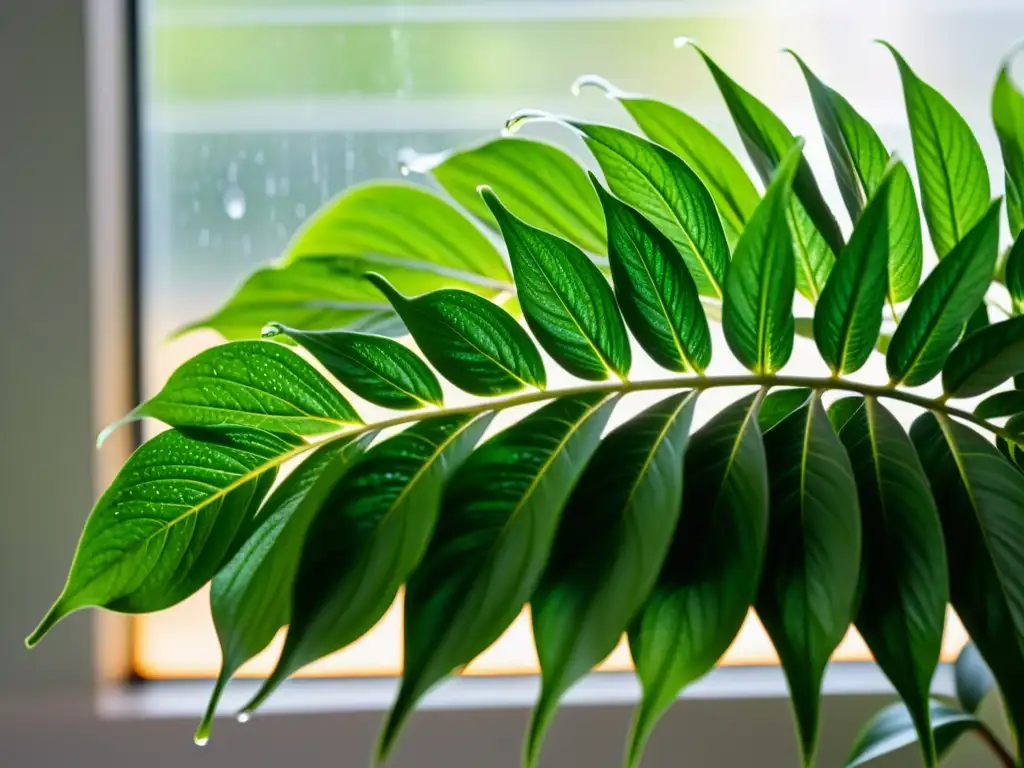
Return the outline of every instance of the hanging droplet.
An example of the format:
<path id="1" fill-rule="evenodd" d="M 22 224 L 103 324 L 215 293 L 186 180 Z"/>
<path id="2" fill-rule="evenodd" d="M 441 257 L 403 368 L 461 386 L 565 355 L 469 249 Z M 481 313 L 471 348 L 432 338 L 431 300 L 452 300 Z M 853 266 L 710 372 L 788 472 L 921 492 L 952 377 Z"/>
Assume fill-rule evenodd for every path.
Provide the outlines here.
<path id="1" fill-rule="evenodd" d="M 282 326 L 278 323 L 269 323 L 263 327 L 260 334 L 262 338 L 272 338 L 284 333 Z"/>
<path id="2" fill-rule="evenodd" d="M 515 112 L 506 122 L 503 131 L 503 135 L 509 136 L 518 132 L 523 125 L 530 122 L 556 119 L 551 114 L 541 110 L 531 109 L 525 109 Z"/>
<path id="3" fill-rule="evenodd" d="M 242 724 L 249 722 L 251 718 L 251 713 L 244 711 L 239 713 L 236 717 L 237 721 Z"/>
<path id="4" fill-rule="evenodd" d="M 592 74 L 587 74 L 579 77 L 573 82 L 570 88 L 571 92 L 574 96 L 579 96 L 583 87 L 595 87 L 604 92 L 607 98 L 612 99 L 626 97 L 630 95 L 615 86 L 606 79 L 598 75 Z"/>
<path id="5" fill-rule="evenodd" d="M 247 202 L 245 195 L 238 186 L 232 185 L 226 188 L 223 195 L 223 203 L 226 214 L 233 220 L 239 220 L 243 218 L 246 212 Z"/>
<path id="6" fill-rule="evenodd" d="M 194 740 L 195 745 L 201 747 L 206 746 L 209 740 L 209 736 L 197 736 Z"/>
<path id="7" fill-rule="evenodd" d="M 678 49 L 684 48 L 688 45 L 697 43 L 695 39 L 687 36 L 680 36 L 673 39 L 673 46 Z"/>
<path id="8" fill-rule="evenodd" d="M 396 155 L 399 166 L 399 171 L 402 176 L 408 176 L 412 174 L 427 174 L 442 163 L 450 156 L 451 152 L 421 153 L 410 147 L 404 147 L 399 149 Z"/>

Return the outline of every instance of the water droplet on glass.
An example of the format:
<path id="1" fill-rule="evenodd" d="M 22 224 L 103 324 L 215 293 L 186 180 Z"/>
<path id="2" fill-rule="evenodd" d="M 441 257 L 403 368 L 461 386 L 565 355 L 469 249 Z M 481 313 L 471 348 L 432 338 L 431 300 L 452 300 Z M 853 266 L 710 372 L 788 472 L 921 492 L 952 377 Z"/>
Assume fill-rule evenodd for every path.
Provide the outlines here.
<path id="1" fill-rule="evenodd" d="M 229 164 L 227 171 L 227 178 L 229 182 L 233 184 L 233 183 L 237 182 L 238 170 L 237 163 L 233 162 Z"/>
<path id="2" fill-rule="evenodd" d="M 295 207 L 295 216 L 300 219 L 304 219 L 307 215 L 307 211 L 306 207 L 304 203 L 297 203 Z"/>
<path id="3" fill-rule="evenodd" d="M 283 332 L 281 325 L 278 323 L 269 323 L 262 328 L 261 333 L 261 338 L 272 338 L 279 335 Z"/>
<path id="4" fill-rule="evenodd" d="M 264 191 L 267 197 L 272 198 L 276 196 L 277 190 L 277 179 L 272 175 L 268 175 L 265 179 Z"/>
<path id="5" fill-rule="evenodd" d="M 280 195 L 286 197 L 290 194 L 290 181 L 288 177 L 281 177 L 278 182 L 278 190 Z"/>
<path id="6" fill-rule="evenodd" d="M 210 230 L 203 228 L 205 229 L 200 230 L 198 237 L 198 243 L 200 247 L 205 248 L 209 246 L 210 242 Z"/>
<path id="7" fill-rule="evenodd" d="M 263 151 L 258 151 L 254 157 L 254 162 L 258 165 L 263 165 L 265 160 Z"/>
<path id="8" fill-rule="evenodd" d="M 524 124 L 535 121 L 552 120 L 556 119 L 551 114 L 540 110 L 530 109 L 524 109 L 515 113 L 506 121 L 503 132 L 504 135 L 512 135 L 518 132 Z"/>
<path id="9" fill-rule="evenodd" d="M 252 248 L 252 244 L 251 237 L 245 234 L 241 239 L 241 248 L 243 253 L 247 255 L 251 254 Z"/>
<path id="10" fill-rule="evenodd" d="M 236 716 L 237 722 L 244 724 L 250 721 L 251 717 L 250 713 L 242 711 Z"/>
<path id="11" fill-rule="evenodd" d="M 239 220 L 243 218 L 246 213 L 247 203 L 245 195 L 239 187 L 232 185 L 227 188 L 223 195 L 223 203 L 226 214 L 233 220 Z"/>

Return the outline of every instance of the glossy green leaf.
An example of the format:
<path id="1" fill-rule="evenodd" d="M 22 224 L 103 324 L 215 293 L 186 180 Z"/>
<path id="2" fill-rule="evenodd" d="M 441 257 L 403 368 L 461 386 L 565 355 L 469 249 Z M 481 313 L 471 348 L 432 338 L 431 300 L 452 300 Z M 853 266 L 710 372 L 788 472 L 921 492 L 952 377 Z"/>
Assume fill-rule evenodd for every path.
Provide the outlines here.
<path id="1" fill-rule="evenodd" d="M 431 370 L 415 353 L 396 341 L 380 336 L 348 331 L 317 331 L 301 330 L 275 323 L 270 326 L 274 334 L 283 333 L 306 349 L 339 381 L 365 400 L 391 409 L 414 409 L 429 405 L 443 405 L 443 395 L 439 382 Z"/>
<path id="2" fill-rule="evenodd" d="M 480 193 L 497 220 L 508 249 L 520 301 L 527 323 L 540 344 L 565 370 L 577 377 L 590 380 L 602 380 L 612 373 L 624 379 L 630 368 L 631 354 L 629 340 L 611 288 L 597 267 L 578 248 L 567 241 L 528 225 L 510 213 L 491 190 L 485 189 Z"/>
<path id="3" fill-rule="evenodd" d="M 889 241 L 888 211 L 893 177 L 890 173 L 871 199 L 857 223 L 850 239 L 833 269 L 816 306 L 814 321 L 815 340 L 821 356 L 837 377 L 858 371 L 871 356 L 882 325 L 882 315 L 887 293 Z"/>
<path id="4" fill-rule="evenodd" d="M 962 338 L 963 340 L 977 332 L 990 326 L 991 324 L 986 303 L 983 300 L 977 307 L 965 325 Z"/>
<path id="5" fill-rule="evenodd" d="M 526 387 L 545 388 L 546 378 L 543 363 L 533 342 L 523 328 L 505 311 L 485 299 L 460 290 L 442 289 L 412 298 L 403 296 L 381 276 L 371 273 L 366 276 L 387 298 L 403 321 L 425 357 L 452 384 L 471 394 L 489 396 L 508 393 Z"/>
<path id="6" fill-rule="evenodd" d="M 573 86 L 574 90 L 587 85 L 599 87 L 609 97 L 619 101 L 636 122 L 647 138 L 677 155 L 696 173 L 708 190 L 719 212 L 728 242 L 732 247 L 737 242 L 759 199 L 757 191 L 743 167 L 729 149 L 706 127 L 687 113 L 667 103 L 645 96 L 623 92 L 604 79 L 593 75 L 580 77 Z"/>
<path id="7" fill-rule="evenodd" d="M 627 766 L 638 766 L 643 748 L 657 721 L 684 687 L 710 671 L 729 647 L 744 621 L 757 592 L 766 535 L 769 491 L 765 453 L 758 425 L 759 396 L 750 396 L 724 409 L 690 439 L 683 470 L 684 496 L 681 514 L 666 561 L 652 593 L 629 630 L 629 646 L 643 690 L 630 741 Z"/>
<path id="8" fill-rule="evenodd" d="M 984 297 L 994 272 L 997 257 L 999 201 L 990 206 L 986 214 L 929 275 L 918 290 L 894 334 L 886 356 L 887 370 L 893 382 L 916 387 L 928 382 L 940 372 L 950 351 L 959 338 L 965 324 Z"/>
<path id="9" fill-rule="evenodd" d="M 857 395 L 843 397 L 836 400 L 829 406 L 827 413 L 834 430 L 839 435 L 844 426 L 860 411 L 863 406 L 865 401 L 862 396 Z"/>
<path id="10" fill-rule="evenodd" d="M 473 453 L 448 482 L 435 534 L 422 561 L 406 585 L 404 608 L 404 650 L 405 670 L 398 696 L 382 732 L 378 756 L 385 758 L 417 701 L 436 683 L 471 660 L 501 635 L 534 593 L 548 559 L 563 507 L 595 448 L 616 400 L 594 393 L 557 399 L 489 440 Z"/>
<path id="11" fill-rule="evenodd" d="M 103 432 L 100 441 L 121 424 L 146 417 L 154 418 L 174 427 L 203 427 L 244 426 L 283 434 L 312 435 L 334 432 L 345 426 L 361 424 L 361 419 L 341 393 L 314 368 L 297 354 L 284 346 L 267 341 L 232 341 L 206 350 L 188 360 L 175 370 L 159 393 Z"/>
<path id="12" fill-rule="evenodd" d="M 682 466 L 696 400 L 692 393 L 682 392 L 657 403 L 610 433 L 598 448 L 576 486 L 566 506 L 546 570 L 530 602 L 534 638 L 541 669 L 541 692 L 529 729 L 525 751 L 525 765 L 536 766 L 542 741 L 563 693 L 612 652 L 656 582 L 679 519 L 684 485 Z"/>
<path id="13" fill-rule="evenodd" d="M 993 91 L 992 100 L 992 115 L 1003 158 L 1008 216 L 1012 235 L 1017 239 L 1024 230 L 1024 94 L 1012 79 L 1010 71 L 1011 56 L 1004 60 Z"/>
<path id="14" fill-rule="evenodd" d="M 846 768 L 855 768 L 913 744 L 919 737 L 910 713 L 903 703 L 894 703 L 877 712 L 858 735 L 845 764 Z M 929 708 L 936 751 L 941 758 L 965 732 L 986 730 L 984 724 L 968 713 L 934 700 L 929 700 Z"/>
<path id="15" fill-rule="evenodd" d="M 679 253 L 669 239 L 635 210 L 608 193 L 596 178 L 592 178 L 606 216 L 609 241 L 609 261 L 617 299 L 626 323 L 644 349 L 656 363 L 670 371 L 703 373 L 710 362 L 712 350 L 709 326 L 696 286 Z"/>
<path id="16" fill-rule="evenodd" d="M 368 450 L 343 476 L 317 510 L 307 532 L 292 590 L 292 610 L 288 634 L 276 668 L 243 712 L 252 712 L 291 674 L 310 663 L 349 645 L 375 625 L 395 600 L 396 594 L 424 553 L 437 521 L 445 482 L 472 451 L 494 415 L 477 416 L 458 414 L 424 420 Z"/>
<path id="17" fill-rule="evenodd" d="M 485 184 L 494 189 L 514 215 L 533 226 L 560 236 L 593 253 L 606 253 L 606 232 L 600 206 L 581 166 L 563 151 L 547 143 L 515 137 L 499 137 L 469 148 L 437 156 L 419 156 L 411 166 L 420 171 L 429 171 L 446 191 L 464 208 L 493 227 L 498 224 L 476 190 Z"/>
<path id="18" fill-rule="evenodd" d="M 968 643 L 962 650 L 958 656 L 954 666 L 954 679 L 957 698 L 961 706 L 968 712 L 972 714 L 977 714 L 984 699 L 995 686 L 996 682 L 990 669 L 973 643 Z"/>
<path id="19" fill-rule="evenodd" d="M 1009 470 L 1010 465 L 994 446 L 975 431 L 945 417 L 926 412 L 915 421 L 910 434 L 932 486 L 942 522 L 949 564 L 951 603 L 999 684 L 1010 720 L 1018 734 L 1024 726 L 1024 538 L 1024 474 Z"/>
<path id="20" fill-rule="evenodd" d="M 798 262 L 797 287 L 802 294 L 814 302 L 818 297 L 838 254 L 843 249 L 843 238 L 839 225 L 825 202 L 809 164 L 801 158 L 792 185 L 794 194 L 787 204 L 787 215 L 792 233 L 795 256 Z M 766 106 L 734 81 L 698 46 L 694 45 L 710 71 L 725 102 L 752 162 L 765 185 L 769 185 L 779 166 L 783 163 L 796 139 L 782 121 Z"/>
<path id="21" fill-rule="evenodd" d="M 302 442 L 247 428 L 227 428 L 216 431 L 165 431 L 142 445 L 131 456 L 95 506 L 86 523 L 63 591 L 26 643 L 31 648 L 62 618 L 83 607 L 98 606 L 129 613 L 151 612 L 171 606 L 195 592 L 215 574 L 237 546 L 236 535 L 261 502 L 277 467 L 310 448 Z"/>
<path id="22" fill-rule="evenodd" d="M 780 166 L 776 175 L 754 213 L 736 248 L 726 285 L 723 307 L 723 330 L 728 345 L 741 364 L 758 374 L 771 374 L 783 367 L 791 355 L 794 342 L 793 300 L 795 281 L 795 269 L 792 246 L 785 225 L 785 213 L 791 185 L 801 158 L 802 142 L 798 142 Z"/>
<path id="23" fill-rule="evenodd" d="M 572 120 L 567 122 L 582 134 L 585 142 L 597 160 L 613 194 L 636 209 L 666 235 L 678 249 L 702 295 L 720 298 L 729 260 L 729 250 L 722 225 L 712 197 L 696 173 L 681 159 L 665 148 L 625 130 L 609 126 Z"/>
<path id="24" fill-rule="evenodd" d="M 926 476 L 911 442 L 896 418 L 873 398 L 867 398 L 838 433 L 849 457 L 857 484 L 863 537 L 862 596 L 855 624 L 877 663 L 895 687 L 915 723 L 922 746 L 925 764 L 933 767 L 937 760 L 929 716 L 929 694 L 941 649 L 949 591 L 943 535 L 937 511 Z"/>
<path id="25" fill-rule="evenodd" d="M 818 398 L 789 416 L 764 436 L 771 488 L 769 529 L 763 576 L 756 604 L 757 612 L 779 656 L 789 687 L 804 765 L 813 765 L 818 740 L 820 693 L 825 667 L 854 617 L 861 558 L 861 530 L 856 486 L 850 461 Z"/>
<path id="26" fill-rule="evenodd" d="M 972 397 L 986 393 L 1015 376 L 1024 372 L 1024 316 L 1018 316 L 986 327 L 967 336 L 950 354 L 942 370 L 943 389 L 951 397 Z"/>
<path id="27" fill-rule="evenodd" d="M 242 531 L 244 542 L 233 557 L 218 572 L 211 583 L 210 608 L 222 653 L 221 670 L 215 684 L 206 713 L 196 732 L 195 741 L 204 745 L 209 738 L 212 721 L 224 687 L 243 664 L 267 647 L 279 629 L 289 622 L 292 584 L 298 564 L 303 540 L 310 522 L 337 481 L 366 445 L 367 435 L 357 439 L 341 439 L 326 444 L 308 457 L 275 489 L 258 514 Z"/>
<path id="28" fill-rule="evenodd" d="M 987 167 L 979 145 L 968 124 L 952 105 L 935 89 L 918 78 L 900 54 L 889 43 L 883 43 L 891 51 L 899 68 L 912 139 L 924 214 L 935 250 L 940 259 L 950 254 L 984 216 L 989 207 L 991 192 Z"/>
<path id="29" fill-rule="evenodd" d="M 768 432 L 792 413 L 807 404 L 811 397 L 812 390 L 805 388 L 772 389 L 763 399 L 757 412 L 757 419 L 759 427 L 762 433 Z"/>
<path id="30" fill-rule="evenodd" d="M 1013 304 L 1013 311 L 1017 314 L 1024 314 L 1024 234 L 1020 234 L 1016 239 L 1009 252 L 1004 269 L 1006 286 Z"/>
<path id="31" fill-rule="evenodd" d="M 982 400 L 975 408 L 974 413 L 981 418 L 990 419 L 1016 415 L 1024 412 L 1024 391 L 1017 389 L 996 393 Z"/>

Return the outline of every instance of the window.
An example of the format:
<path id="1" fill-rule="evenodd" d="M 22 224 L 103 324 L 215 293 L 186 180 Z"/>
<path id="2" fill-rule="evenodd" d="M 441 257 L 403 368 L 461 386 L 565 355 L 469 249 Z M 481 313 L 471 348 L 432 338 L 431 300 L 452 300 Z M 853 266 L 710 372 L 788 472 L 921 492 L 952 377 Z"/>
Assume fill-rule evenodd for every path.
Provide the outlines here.
<path id="1" fill-rule="evenodd" d="M 692 54 L 672 48 L 675 34 L 699 38 L 746 87 L 771 104 L 809 142 L 808 153 L 816 168 L 829 167 L 796 65 L 777 51 L 787 45 L 798 50 L 873 122 L 889 145 L 909 159 L 911 153 L 895 66 L 872 39 L 887 37 L 963 111 L 993 161 L 998 153 L 988 122 L 987 85 L 1024 22 L 1024 8 L 1009 0 L 892 0 L 882 3 L 718 0 L 362 0 L 140 0 L 139 50 L 141 92 L 143 231 L 140 277 L 142 393 L 152 395 L 176 366 L 219 338 L 206 330 L 167 340 L 176 329 L 214 310 L 249 271 L 275 258 L 304 219 L 335 194 L 362 180 L 399 176 L 399 149 L 434 152 L 492 136 L 514 111 L 527 106 L 625 124 L 623 112 L 593 91 L 572 97 L 568 87 L 579 74 L 597 72 L 624 89 L 645 92 L 684 104 L 743 153 L 710 79 Z M 215 675 L 220 656 L 203 592 L 170 611 L 134 619 L 134 664 L 144 677 L 199 677 Z M 401 606 L 396 606 L 372 633 L 342 653 L 308 668 L 309 675 L 395 675 L 401 664 Z M 470 668 L 473 673 L 507 674 L 536 671 L 528 623 L 523 617 Z M 775 654 L 753 618 L 725 660 L 737 664 L 772 664 Z M 542 126 L 535 132 L 589 159 L 575 140 L 556 128 Z M 837 658 L 862 661 L 868 656 L 858 636 L 851 634 Z M 265 674 L 273 662 L 276 645 L 245 667 L 243 674 Z M 953 657 L 965 638 L 954 619 L 946 638 L 945 659 Z M 843 209 L 830 174 L 821 170 L 819 178 L 836 211 Z M 620 646 L 605 667 L 627 669 L 629 656 Z"/>

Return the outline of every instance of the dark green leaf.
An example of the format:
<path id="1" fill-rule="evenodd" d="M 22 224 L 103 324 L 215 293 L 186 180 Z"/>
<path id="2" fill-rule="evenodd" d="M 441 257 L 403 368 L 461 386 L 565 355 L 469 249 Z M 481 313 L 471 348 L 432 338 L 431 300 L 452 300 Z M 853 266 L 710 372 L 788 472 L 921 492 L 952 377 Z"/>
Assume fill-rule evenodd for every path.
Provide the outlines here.
<path id="1" fill-rule="evenodd" d="M 583 170 L 575 160 L 556 147 L 543 142 L 513 137 L 500 137 L 473 147 L 438 156 L 416 158 L 416 170 L 429 171 L 449 194 L 462 206 L 489 225 L 496 226 L 496 221 L 476 190 L 482 185 L 491 186 L 515 215 L 533 226 L 558 235 L 593 253 L 605 254 L 606 234 L 600 206 Z M 434 161 L 425 167 L 424 160 Z"/>
<path id="2" fill-rule="evenodd" d="M 758 424 L 762 433 L 766 433 L 796 410 L 806 405 L 812 394 L 812 390 L 805 388 L 788 388 L 786 389 L 775 389 L 768 393 L 763 399 L 757 413 Z"/>
<path id="3" fill-rule="evenodd" d="M 873 398 L 867 398 L 838 433 L 851 462 L 857 484 L 863 536 L 862 597 L 855 624 L 877 663 L 895 687 L 915 723 L 922 746 L 925 764 L 932 767 L 937 761 L 929 716 L 929 692 L 941 650 L 949 588 L 942 530 L 928 482 L 913 445 L 896 418 Z"/>
<path id="4" fill-rule="evenodd" d="M 1015 415 L 1024 412 L 1024 391 L 1016 389 L 997 393 L 986 398 L 976 406 L 974 413 L 981 418 L 990 419 Z"/>
<path id="5" fill-rule="evenodd" d="M 1007 57 L 999 73 L 992 96 L 992 114 L 1003 157 L 1008 215 L 1012 235 L 1017 239 L 1024 230 L 1024 95 L 1012 80 L 1010 72 L 1011 57 Z"/>
<path id="6" fill-rule="evenodd" d="M 770 521 L 764 571 L 755 608 L 779 656 L 790 689 L 804 765 L 812 766 L 818 740 L 821 681 L 830 656 L 843 639 L 854 615 L 860 569 L 861 537 L 857 491 L 849 459 L 818 398 L 789 416 L 764 436 L 771 488 Z"/>
<path id="7" fill-rule="evenodd" d="M 536 766 L 544 736 L 563 693 L 613 650 L 655 584 L 678 521 L 683 495 L 682 466 L 696 399 L 692 393 L 684 392 L 657 403 L 610 433 L 596 451 L 568 501 L 546 570 L 530 602 L 533 632 L 541 670 L 541 692 L 528 735 L 525 764 Z"/>
<path id="8" fill-rule="evenodd" d="M 943 416 L 927 413 L 916 419 L 910 433 L 932 486 L 942 522 L 949 564 L 951 603 L 999 683 L 1010 720 L 1018 734 L 1024 726 L 1024 552 L 1024 475 L 1014 470 L 994 446 L 976 432 Z"/>
<path id="9" fill-rule="evenodd" d="M 642 750 L 656 723 L 683 687 L 710 671 L 735 638 L 757 593 L 767 527 L 768 483 L 765 454 L 757 422 L 760 397 L 750 396 L 724 409 L 692 437 L 685 456 L 683 510 L 664 566 L 652 593 L 629 630 L 629 645 L 644 692 L 637 713 L 627 759 L 629 768 L 639 765 Z"/>
<path id="10" fill-rule="evenodd" d="M 606 216 L 609 241 L 609 261 L 617 299 L 626 323 L 644 349 L 657 364 L 671 371 L 703 373 L 711 359 L 710 329 L 696 286 L 682 259 L 670 240 L 635 210 L 606 192 L 596 178 L 592 178 Z"/>
<path id="11" fill-rule="evenodd" d="M 972 314 L 965 326 L 963 333 L 963 340 L 975 333 L 991 325 L 987 307 L 984 301 L 978 305 L 978 306 Z"/>
<path id="12" fill-rule="evenodd" d="M 97 503 L 85 525 L 66 584 L 59 598 L 26 642 L 31 648 L 61 619 L 79 609 L 95 605 L 133 614 L 160 610 L 180 602 L 204 585 L 233 553 L 237 534 L 269 489 L 267 473 L 273 473 L 283 462 L 308 450 L 309 445 L 245 427 L 209 431 L 165 431 L 136 449 Z"/>
<path id="13" fill-rule="evenodd" d="M 361 419 L 341 393 L 313 367 L 293 351 L 279 344 L 256 340 L 229 342 L 204 351 L 182 364 L 170 377 L 159 393 L 105 430 L 100 440 L 123 423 L 146 417 L 154 418 L 174 427 L 202 427 L 245 426 L 283 434 L 312 435 L 333 432 L 344 426 L 362 424 Z"/>
<path id="14" fill-rule="evenodd" d="M 292 673 L 314 661 L 349 645 L 375 625 L 394 601 L 397 592 L 422 557 L 435 527 L 445 481 L 472 451 L 494 414 L 476 417 L 460 414 L 423 420 L 366 452 L 333 487 L 310 523 L 292 590 L 290 627 L 276 668 L 244 711 L 251 712 Z"/>
<path id="15" fill-rule="evenodd" d="M 792 246 L 785 225 L 785 213 L 791 185 L 801 158 L 802 142 L 797 142 L 781 165 L 754 213 L 737 246 L 726 284 L 723 306 L 723 331 L 730 348 L 741 364 L 758 374 L 771 374 L 783 367 L 791 355 L 794 342 L 793 302 L 795 279 L 795 269 Z"/>
<path id="16" fill-rule="evenodd" d="M 987 167 L 978 142 L 964 119 L 950 103 L 931 86 L 919 79 L 900 54 L 889 43 L 883 43 L 892 53 L 900 71 L 922 197 L 922 206 L 933 244 L 940 259 L 946 257 L 987 213 L 991 194 Z"/>
<path id="17" fill-rule="evenodd" d="M 833 269 L 817 303 L 814 322 L 815 338 L 820 355 L 837 377 L 858 371 L 871 355 L 881 329 L 883 308 L 885 304 L 888 273 L 887 266 L 889 250 L 888 201 L 892 186 L 891 172 L 871 199 L 857 223 L 850 239 Z"/>
<path id="18" fill-rule="evenodd" d="M 855 768 L 912 744 L 919 738 L 909 711 L 903 703 L 894 703 L 879 711 L 861 730 L 847 759 L 846 768 Z M 985 725 L 972 715 L 934 700 L 929 700 L 929 707 L 936 751 L 940 757 L 948 751 L 962 734 L 971 730 L 985 731 Z"/>
<path id="19" fill-rule="evenodd" d="M 624 379 L 630 368 L 631 356 L 629 340 L 611 288 L 597 267 L 577 247 L 562 239 L 531 226 L 512 215 L 489 189 L 483 189 L 481 194 L 497 220 L 508 249 L 521 306 L 528 324 L 542 347 L 567 371 L 577 377 L 590 380 L 603 380 L 611 372 Z"/>
<path id="20" fill-rule="evenodd" d="M 718 209 L 729 244 L 735 246 L 758 201 L 758 193 L 746 172 L 736 158 L 716 136 L 692 116 L 667 103 L 641 95 L 625 93 L 603 79 L 589 74 L 578 79 L 574 85 L 574 91 L 584 85 L 592 85 L 601 89 L 610 97 L 619 101 L 651 141 L 666 148 L 682 159 L 698 176 L 707 188 Z"/>
<path id="21" fill-rule="evenodd" d="M 951 397 L 972 397 L 986 393 L 1018 374 L 1024 373 L 1024 316 L 1019 316 L 986 327 L 967 336 L 950 354 L 942 370 L 943 390 Z"/>
<path id="22" fill-rule="evenodd" d="M 1013 304 L 1014 313 L 1020 314 L 1024 313 L 1024 232 L 1016 237 L 1016 240 L 1009 252 L 1005 266 L 1005 282 Z"/>
<path id="23" fill-rule="evenodd" d="M 205 715 L 195 735 L 196 742 L 203 745 L 208 740 L 213 717 L 224 687 L 238 669 L 267 646 L 280 628 L 289 623 L 291 588 L 308 525 L 339 478 L 365 447 L 368 437 L 364 434 L 360 439 L 331 441 L 313 453 L 278 486 L 246 530 L 243 525 L 244 542 L 232 559 L 221 568 L 212 581 L 210 596 L 211 613 L 222 651 L 222 665 Z"/>
<path id="24" fill-rule="evenodd" d="M 887 370 L 894 383 L 917 386 L 928 382 L 940 372 L 950 351 L 960 336 L 964 325 L 984 297 L 994 272 L 997 255 L 999 201 L 990 206 L 986 214 L 929 275 L 918 290 L 894 334 L 886 356 Z"/>
<path id="25" fill-rule="evenodd" d="M 828 416 L 835 432 L 839 434 L 843 428 L 850 420 L 862 407 L 864 403 L 864 398 L 860 396 L 848 396 L 839 399 L 833 402 L 828 409 Z"/>
<path id="26" fill-rule="evenodd" d="M 564 505 L 592 452 L 596 449 L 615 400 L 595 393 L 557 399 L 484 443 L 455 473 L 447 484 L 436 532 L 424 557 L 406 585 L 404 608 L 404 674 L 398 697 L 383 729 L 379 750 L 380 759 L 386 757 L 417 701 L 436 683 L 471 660 L 501 635 L 534 593 L 549 555 Z"/>
<path id="27" fill-rule="evenodd" d="M 440 385 L 432 371 L 413 352 L 394 340 L 379 336 L 348 331 L 317 331 L 299 330 L 275 323 L 271 327 L 275 333 L 284 333 L 305 348 L 339 381 L 365 400 L 392 409 L 414 409 L 429 405 L 443 405 L 443 396 Z"/>
<path id="28" fill-rule="evenodd" d="M 965 710 L 972 714 L 977 714 L 983 700 L 995 686 L 996 682 L 990 670 L 974 643 L 968 643 L 961 651 L 954 665 L 954 676 L 957 699 Z"/>
<path id="29" fill-rule="evenodd" d="M 442 289 L 412 298 L 404 297 L 379 275 L 370 274 L 366 277 L 384 294 L 402 319 L 425 357 L 447 379 L 462 390 L 475 395 L 490 396 L 516 391 L 524 387 L 545 388 L 546 378 L 543 363 L 533 342 L 523 328 L 504 310 L 483 298 L 460 290 Z"/>

